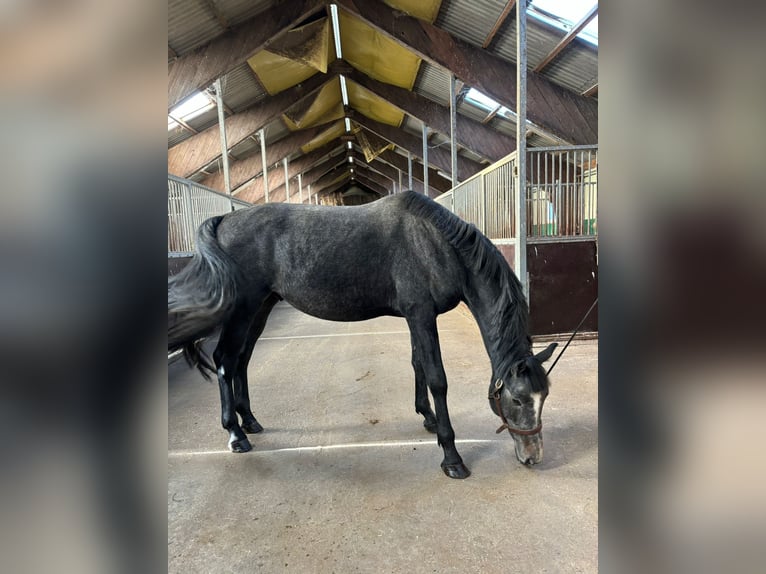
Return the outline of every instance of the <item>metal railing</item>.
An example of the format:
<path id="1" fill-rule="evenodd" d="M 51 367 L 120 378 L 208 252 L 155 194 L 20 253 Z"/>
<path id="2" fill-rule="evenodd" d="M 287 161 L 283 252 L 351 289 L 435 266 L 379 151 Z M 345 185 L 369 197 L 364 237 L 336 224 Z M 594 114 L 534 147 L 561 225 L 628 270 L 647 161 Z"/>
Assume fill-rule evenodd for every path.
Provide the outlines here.
<path id="1" fill-rule="evenodd" d="M 168 257 L 188 256 L 194 252 L 196 232 L 201 223 L 209 217 L 231 212 L 233 204 L 234 210 L 250 207 L 249 203 L 236 199 L 191 181 L 168 174 Z"/>
<path id="2" fill-rule="evenodd" d="M 531 238 L 552 238 L 595 237 L 597 233 L 597 184 L 598 146 L 559 146 L 529 149 L 527 155 L 527 183 L 526 188 L 527 236 Z M 435 200 L 478 228 L 491 239 L 511 239 L 516 237 L 515 220 L 516 191 L 515 186 L 516 151 L 480 172 L 439 197 Z"/>

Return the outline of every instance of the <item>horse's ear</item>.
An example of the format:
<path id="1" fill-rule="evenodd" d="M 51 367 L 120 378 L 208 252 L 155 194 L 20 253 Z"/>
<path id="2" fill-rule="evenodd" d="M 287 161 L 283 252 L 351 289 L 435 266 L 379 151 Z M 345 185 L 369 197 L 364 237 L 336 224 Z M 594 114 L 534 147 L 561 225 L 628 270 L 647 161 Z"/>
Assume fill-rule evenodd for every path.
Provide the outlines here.
<path id="1" fill-rule="evenodd" d="M 535 355 L 535 358 L 541 363 L 543 363 L 549 359 L 552 355 L 554 351 L 558 344 L 554 342 L 549 345 L 546 349 Z"/>

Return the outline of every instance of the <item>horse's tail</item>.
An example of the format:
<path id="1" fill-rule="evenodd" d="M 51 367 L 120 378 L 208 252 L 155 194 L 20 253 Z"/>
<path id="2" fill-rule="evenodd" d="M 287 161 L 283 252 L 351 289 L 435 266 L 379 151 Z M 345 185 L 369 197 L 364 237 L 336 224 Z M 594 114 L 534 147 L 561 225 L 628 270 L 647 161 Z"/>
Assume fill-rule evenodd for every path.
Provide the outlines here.
<path id="1" fill-rule="evenodd" d="M 186 359 L 192 367 L 197 367 L 205 378 L 210 379 L 208 372 L 215 373 L 216 369 L 200 347 L 200 339 L 211 334 L 231 316 L 236 303 L 238 271 L 236 265 L 220 246 L 217 237 L 217 228 L 224 216 L 218 216 L 205 220 L 197 232 L 197 250 L 192 259 L 182 271 L 168 280 L 168 352 L 182 349 Z"/>

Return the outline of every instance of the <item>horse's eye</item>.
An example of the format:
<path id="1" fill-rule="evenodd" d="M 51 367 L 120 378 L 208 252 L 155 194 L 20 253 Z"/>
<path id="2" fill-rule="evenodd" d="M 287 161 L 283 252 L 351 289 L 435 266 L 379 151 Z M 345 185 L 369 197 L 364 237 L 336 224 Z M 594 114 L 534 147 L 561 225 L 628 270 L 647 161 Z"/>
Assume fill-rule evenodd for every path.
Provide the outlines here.
<path id="1" fill-rule="evenodd" d="M 513 403 L 518 406 L 522 406 L 522 402 L 518 399 L 514 398 L 513 400 L 512 398 Z"/>

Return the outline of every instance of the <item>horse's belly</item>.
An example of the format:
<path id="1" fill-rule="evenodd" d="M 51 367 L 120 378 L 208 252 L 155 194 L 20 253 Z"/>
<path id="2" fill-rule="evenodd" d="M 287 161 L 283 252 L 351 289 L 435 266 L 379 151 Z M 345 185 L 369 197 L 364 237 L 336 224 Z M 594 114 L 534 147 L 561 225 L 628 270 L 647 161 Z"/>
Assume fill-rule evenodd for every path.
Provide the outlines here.
<path id="1" fill-rule="evenodd" d="M 280 294 L 281 297 L 295 308 L 309 315 L 325 320 L 349 322 L 367 320 L 385 315 L 394 316 L 402 316 L 399 312 L 388 304 L 373 298 L 364 297 L 360 298 L 341 293 L 330 294 L 326 293 L 313 296 L 307 296 L 300 294 Z"/>

